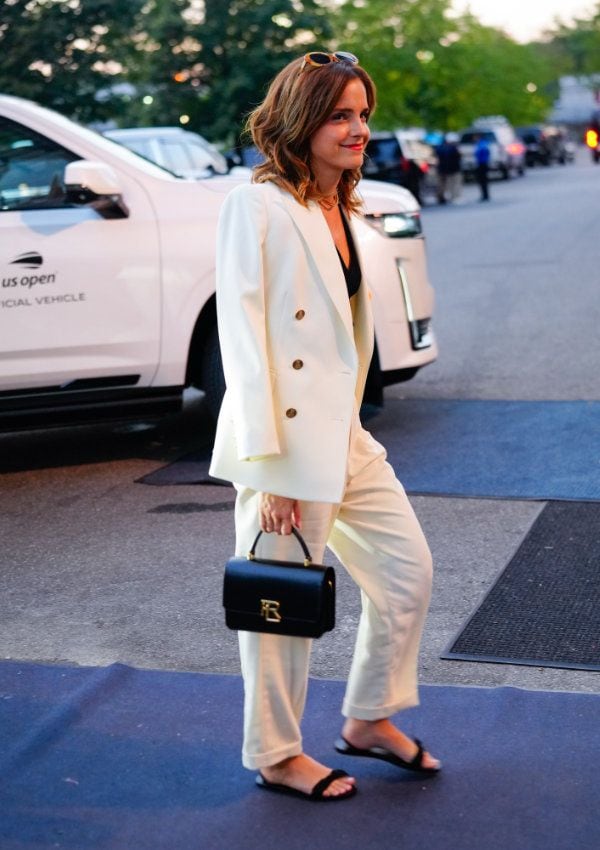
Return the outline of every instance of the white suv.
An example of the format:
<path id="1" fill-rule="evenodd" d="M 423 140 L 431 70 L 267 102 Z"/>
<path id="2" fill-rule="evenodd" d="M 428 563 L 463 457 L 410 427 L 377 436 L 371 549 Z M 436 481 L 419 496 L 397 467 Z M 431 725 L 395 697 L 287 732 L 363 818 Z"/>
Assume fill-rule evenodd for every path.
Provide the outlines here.
<path id="1" fill-rule="evenodd" d="M 476 166 L 474 152 L 478 136 L 482 137 L 489 145 L 490 151 L 489 170 L 500 175 L 503 179 L 507 179 L 513 174 L 523 175 L 525 171 L 525 146 L 517 136 L 511 125 L 501 116 L 476 119 L 472 127 L 462 132 L 460 136 L 459 148 L 461 155 L 461 166 L 463 173 L 468 176 L 474 173 Z"/>
<path id="2" fill-rule="evenodd" d="M 226 193 L 239 182 L 228 176 L 192 181 L 178 178 L 123 147 L 48 110 L 16 97 L 0 97 L 0 430 L 85 421 L 103 416 L 118 419 L 153 415 L 179 409 L 184 387 L 192 385 L 204 390 L 214 414 L 224 391 L 215 317 L 215 236 L 219 210 Z M 380 183 L 363 186 L 367 216 L 356 225 L 375 316 L 377 350 L 371 375 L 371 392 L 380 392 L 382 385 L 411 378 L 419 368 L 437 358 L 437 347 L 430 324 L 434 293 L 429 283 L 418 206 L 407 191 Z"/>
<path id="3" fill-rule="evenodd" d="M 145 127 L 108 130 L 104 132 L 105 136 L 124 145 L 145 158 L 162 166 L 178 176 L 194 179 L 201 179 L 217 174 L 225 175 L 229 170 L 225 157 L 211 144 L 200 135 L 177 127 Z"/>

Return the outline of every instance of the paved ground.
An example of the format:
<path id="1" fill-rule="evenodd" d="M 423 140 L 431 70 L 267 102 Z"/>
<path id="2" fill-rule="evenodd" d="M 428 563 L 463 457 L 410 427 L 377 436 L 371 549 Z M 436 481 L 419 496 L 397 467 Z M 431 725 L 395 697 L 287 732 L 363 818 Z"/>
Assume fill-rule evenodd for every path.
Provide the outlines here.
<path id="1" fill-rule="evenodd" d="M 201 399 L 190 395 L 184 413 L 148 430 L 87 428 L 0 437 L 0 531 L 3 543 L 0 559 L 0 657 L 81 664 L 105 664 L 116 661 L 154 668 L 233 672 L 238 670 L 235 636 L 223 628 L 220 595 L 222 564 L 232 550 L 232 490 L 219 486 L 150 487 L 135 480 L 210 439 Z M 492 203 L 477 204 L 475 187 L 467 185 L 459 206 L 424 209 L 431 275 L 437 292 L 436 328 L 441 349 L 439 362 L 422 371 L 414 381 L 387 391 L 397 398 L 599 399 L 597 270 L 600 264 L 600 244 L 597 238 L 597 202 L 600 174 L 583 155 L 575 166 L 535 170 L 522 179 L 492 184 Z M 439 654 L 517 548 L 545 503 L 419 497 L 412 499 L 434 553 L 436 572 L 434 595 L 423 646 L 421 670 L 424 683 L 505 684 L 544 689 L 598 691 L 598 673 L 439 660 Z M 315 645 L 313 675 L 338 679 L 347 672 L 358 608 L 358 593 L 340 571 L 340 625 Z"/>

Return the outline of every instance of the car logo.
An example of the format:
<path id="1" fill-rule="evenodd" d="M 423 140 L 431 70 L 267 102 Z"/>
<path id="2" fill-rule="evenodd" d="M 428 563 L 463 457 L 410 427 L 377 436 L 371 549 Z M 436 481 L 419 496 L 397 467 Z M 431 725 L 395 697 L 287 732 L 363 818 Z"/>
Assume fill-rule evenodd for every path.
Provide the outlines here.
<path id="1" fill-rule="evenodd" d="M 26 252 L 20 255 L 9 263 L 17 265 L 23 268 L 36 269 L 40 267 L 43 263 L 43 258 L 38 252 L 30 251 L 31 252 Z"/>

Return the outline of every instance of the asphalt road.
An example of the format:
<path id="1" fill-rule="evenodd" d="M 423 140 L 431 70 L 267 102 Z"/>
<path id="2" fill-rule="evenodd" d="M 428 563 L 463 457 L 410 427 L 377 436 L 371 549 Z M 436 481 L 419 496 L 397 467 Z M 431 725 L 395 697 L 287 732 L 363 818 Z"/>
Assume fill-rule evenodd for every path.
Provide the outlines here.
<path id="1" fill-rule="evenodd" d="M 0 557 L 0 657 L 98 666 L 118 661 L 142 667 L 238 673 L 236 638 L 223 627 L 220 594 L 222 565 L 233 550 L 232 489 L 216 486 L 153 487 L 135 482 L 143 475 L 211 440 L 201 397 L 189 395 L 184 412 L 153 427 L 126 428 L 92 427 L 0 436 L 0 526 L 3 542 Z M 478 204 L 476 187 L 467 185 L 458 205 L 423 209 L 431 277 L 437 292 L 435 326 L 440 344 L 440 359 L 410 382 L 387 391 L 396 398 L 517 399 L 599 399 L 597 274 L 600 262 L 597 213 L 600 174 L 582 151 L 575 165 L 530 171 L 525 178 L 492 183 L 490 204 Z M 428 537 L 436 564 L 434 594 L 422 650 L 421 675 L 424 683 L 507 684 L 531 688 L 597 691 L 599 679 L 595 673 L 518 666 L 441 661 L 438 656 L 513 554 L 545 503 L 531 502 L 415 497 L 412 501 Z M 359 606 L 358 592 L 340 569 L 339 626 L 315 645 L 312 675 L 341 679 L 347 673 Z"/>

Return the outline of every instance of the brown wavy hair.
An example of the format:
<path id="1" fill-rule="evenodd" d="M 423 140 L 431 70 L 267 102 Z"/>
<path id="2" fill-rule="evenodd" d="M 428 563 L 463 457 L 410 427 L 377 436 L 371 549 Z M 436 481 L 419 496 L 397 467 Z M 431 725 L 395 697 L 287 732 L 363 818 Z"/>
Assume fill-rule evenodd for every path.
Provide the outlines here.
<path id="1" fill-rule="evenodd" d="M 289 192 L 306 207 L 309 200 L 318 200 L 324 196 L 319 192 L 310 162 L 310 141 L 313 135 L 329 118 L 348 83 L 358 78 L 365 87 L 370 116 L 375 109 L 376 95 L 374 83 L 363 68 L 341 60 L 317 67 L 308 66 L 300 72 L 303 60 L 299 57 L 281 70 L 271 84 L 264 100 L 248 117 L 246 128 L 265 161 L 254 169 L 253 182 L 272 181 Z M 355 190 L 361 176 L 361 168 L 343 171 L 338 188 L 339 203 L 350 212 L 358 212 L 362 204 Z"/>

